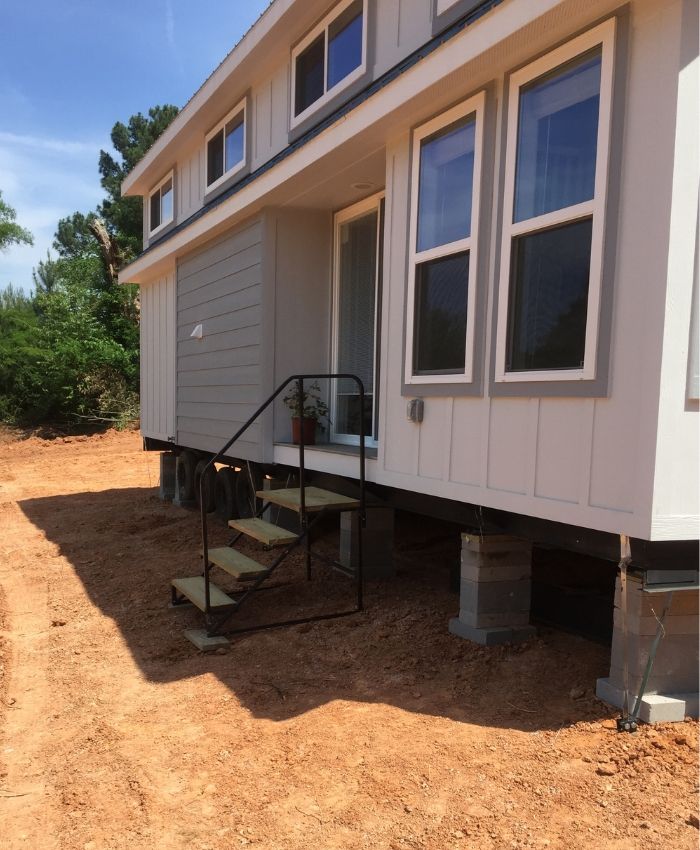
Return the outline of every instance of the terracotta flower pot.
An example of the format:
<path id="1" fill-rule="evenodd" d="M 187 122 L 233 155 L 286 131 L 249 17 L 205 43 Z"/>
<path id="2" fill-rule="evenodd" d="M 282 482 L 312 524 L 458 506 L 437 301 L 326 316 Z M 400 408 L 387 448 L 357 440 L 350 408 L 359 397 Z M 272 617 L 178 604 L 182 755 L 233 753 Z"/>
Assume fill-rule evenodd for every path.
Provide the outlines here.
<path id="1" fill-rule="evenodd" d="M 303 417 L 303 433 L 305 445 L 314 445 L 316 433 L 316 420 L 308 417 Z M 301 421 L 300 417 L 291 417 L 292 427 L 292 440 L 295 445 L 300 444 L 301 434 Z"/>

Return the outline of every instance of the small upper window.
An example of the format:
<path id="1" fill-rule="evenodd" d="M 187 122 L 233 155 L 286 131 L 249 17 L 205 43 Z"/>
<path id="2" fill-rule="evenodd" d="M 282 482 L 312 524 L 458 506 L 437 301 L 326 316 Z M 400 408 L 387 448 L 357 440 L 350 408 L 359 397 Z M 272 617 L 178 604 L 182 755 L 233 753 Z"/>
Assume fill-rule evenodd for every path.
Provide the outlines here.
<path id="1" fill-rule="evenodd" d="M 366 0 L 344 0 L 318 25 L 304 39 L 292 52 L 293 84 L 293 104 L 292 127 L 297 124 L 313 111 L 360 76 L 366 68 Z"/>
<path id="2" fill-rule="evenodd" d="M 152 235 L 173 221 L 174 215 L 173 190 L 173 174 L 171 171 L 149 194 L 149 234 Z"/>
<path id="3" fill-rule="evenodd" d="M 500 381 L 594 379 L 601 289 L 603 226 L 604 222 L 612 80 L 612 40 L 615 22 L 610 20 L 512 75 L 506 163 L 506 191 L 498 317 L 496 379 Z"/>
<path id="4" fill-rule="evenodd" d="M 245 129 L 246 107 L 245 99 L 234 109 L 213 129 L 206 135 L 206 187 L 207 191 L 215 187 L 244 167 L 246 159 L 246 134 Z"/>
<path id="5" fill-rule="evenodd" d="M 405 380 L 407 384 L 468 382 L 472 380 L 472 355 L 475 321 L 474 317 L 479 183 L 484 95 L 480 94 L 417 129 L 414 133 L 412 224 L 407 311 L 408 344 L 406 354 Z"/>

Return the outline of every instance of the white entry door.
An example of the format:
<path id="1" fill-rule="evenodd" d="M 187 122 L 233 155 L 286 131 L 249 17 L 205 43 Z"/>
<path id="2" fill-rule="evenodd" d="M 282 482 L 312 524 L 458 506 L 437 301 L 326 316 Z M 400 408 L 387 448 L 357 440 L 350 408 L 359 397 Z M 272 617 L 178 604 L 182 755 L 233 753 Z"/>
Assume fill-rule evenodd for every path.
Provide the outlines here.
<path id="1" fill-rule="evenodd" d="M 353 444 L 359 444 L 360 426 L 363 418 L 367 445 L 377 445 L 377 401 L 381 291 L 381 264 L 383 220 L 383 195 L 376 195 L 338 213 L 335 218 L 334 263 L 334 322 L 333 345 L 334 371 L 355 374 L 363 381 L 365 392 L 365 410 L 361 410 L 357 385 L 351 380 L 337 380 L 332 396 L 331 415 L 331 437 L 334 442 Z"/>

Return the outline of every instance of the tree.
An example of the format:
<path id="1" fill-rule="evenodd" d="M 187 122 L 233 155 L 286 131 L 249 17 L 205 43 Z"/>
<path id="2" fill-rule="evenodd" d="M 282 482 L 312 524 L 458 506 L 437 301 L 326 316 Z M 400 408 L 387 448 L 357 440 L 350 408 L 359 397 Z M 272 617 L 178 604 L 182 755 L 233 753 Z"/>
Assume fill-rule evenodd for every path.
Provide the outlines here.
<path id="1" fill-rule="evenodd" d="M 24 244 L 33 245 L 33 236 L 29 231 L 16 223 L 16 211 L 3 200 L 2 195 L 2 190 L 0 190 L 0 252 L 5 250 L 14 244 Z"/>
<path id="2" fill-rule="evenodd" d="M 139 254 L 142 249 L 142 202 L 140 198 L 121 197 L 121 184 L 123 180 L 178 114 L 178 108 L 171 104 L 150 108 L 147 117 L 140 113 L 132 116 L 127 123 L 117 122 L 112 129 L 111 138 L 114 147 L 121 158 L 121 162 L 107 152 L 100 150 L 99 167 L 102 185 L 108 196 L 98 209 L 99 216 L 104 220 L 107 232 L 116 243 L 116 251 L 123 262 L 127 262 Z"/>
<path id="3" fill-rule="evenodd" d="M 45 261 L 39 261 L 38 265 L 32 272 L 32 276 L 36 293 L 53 291 L 59 278 L 58 273 L 58 267 L 56 262 L 52 260 L 49 252 L 47 249 L 47 256 Z"/>
<path id="4" fill-rule="evenodd" d="M 76 211 L 73 215 L 59 220 L 54 239 L 53 246 L 61 258 L 70 259 L 92 255 L 96 255 L 98 249 L 90 229 L 90 222 L 96 217 L 94 212 L 86 215 Z"/>
<path id="5" fill-rule="evenodd" d="M 106 197 L 97 210 L 86 214 L 79 212 L 58 221 L 54 242 L 57 260 L 48 255 L 33 272 L 35 295 L 27 299 L 11 288 L 0 294 L 0 421 L 31 423 L 90 417 L 122 422 L 138 415 L 139 340 L 138 287 L 116 285 L 119 268 L 140 252 L 142 245 L 142 208 L 140 198 L 121 198 L 121 181 L 178 113 L 174 106 L 157 106 L 146 115 L 134 115 L 126 124 L 115 123 L 111 138 L 119 157 L 100 151 L 99 170 Z M 32 238 L 20 228 L 10 232 L 10 238 L 20 236 Z M 14 210 L 6 207 L 5 219 L 14 225 Z"/>

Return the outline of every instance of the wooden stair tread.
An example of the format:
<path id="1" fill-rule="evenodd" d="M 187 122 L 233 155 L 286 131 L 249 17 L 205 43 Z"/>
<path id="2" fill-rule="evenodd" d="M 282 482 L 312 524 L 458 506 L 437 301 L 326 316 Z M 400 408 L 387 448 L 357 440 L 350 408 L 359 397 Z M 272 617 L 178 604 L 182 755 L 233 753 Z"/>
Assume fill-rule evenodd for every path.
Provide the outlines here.
<path id="1" fill-rule="evenodd" d="M 255 578 L 267 572 L 267 567 L 248 557 L 242 553 L 230 547 L 221 547 L 208 550 L 209 561 L 229 574 L 237 578 Z"/>
<path id="2" fill-rule="evenodd" d="M 305 487 L 305 503 L 307 512 L 317 512 L 325 509 L 346 510 L 353 510 L 359 508 L 360 504 L 359 500 L 348 497 L 329 491 L 314 487 Z M 259 491 L 256 495 L 265 501 L 295 511 L 300 512 L 300 488 L 295 488 Z"/>
<path id="3" fill-rule="evenodd" d="M 295 533 L 259 518 L 247 518 L 245 519 L 235 519 L 229 520 L 229 526 L 268 546 L 282 546 L 290 544 L 298 539 L 298 535 Z"/>
<path id="4" fill-rule="evenodd" d="M 203 612 L 205 609 L 205 581 L 203 576 L 178 578 L 172 580 L 172 584 L 179 593 L 187 598 L 197 607 Z M 235 600 L 230 597 L 210 581 L 210 598 L 211 608 L 224 608 L 235 605 Z"/>

